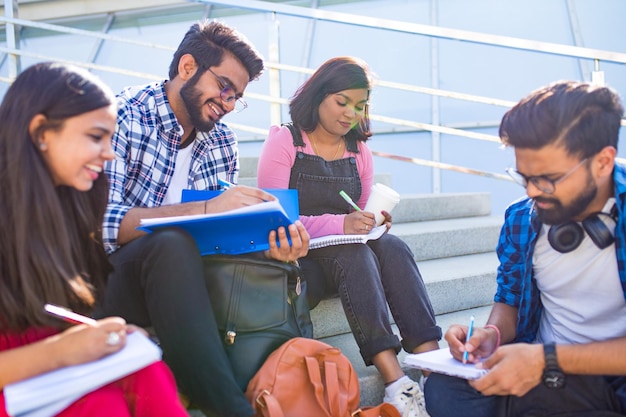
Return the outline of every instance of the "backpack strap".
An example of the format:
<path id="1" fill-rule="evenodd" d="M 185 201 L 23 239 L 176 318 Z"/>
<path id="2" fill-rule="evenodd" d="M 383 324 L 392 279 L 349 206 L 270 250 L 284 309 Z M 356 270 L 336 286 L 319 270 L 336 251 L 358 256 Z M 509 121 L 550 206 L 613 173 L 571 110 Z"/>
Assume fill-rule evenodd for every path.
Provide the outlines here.
<path id="1" fill-rule="evenodd" d="M 326 391 L 326 397 L 330 410 L 331 416 L 339 416 L 343 415 L 340 408 L 339 391 L 339 378 L 336 363 L 329 361 L 325 361 L 323 362 Z"/>
<path id="2" fill-rule="evenodd" d="M 338 396 L 338 389 L 336 383 L 334 387 L 334 393 L 329 390 L 330 387 L 325 387 L 321 377 L 320 364 L 315 357 L 305 356 L 305 362 L 310 382 L 314 390 L 316 399 L 321 409 L 326 412 L 326 417 L 333 417 L 341 414 L 333 414 L 335 410 L 331 410 L 330 414 L 326 405 L 328 400 L 325 397 L 332 398 L 332 396 Z M 336 401 L 328 401 L 329 406 Z"/>
<path id="3" fill-rule="evenodd" d="M 280 404 L 276 398 L 267 390 L 263 390 L 256 399 L 257 406 L 255 408 L 256 413 L 255 416 L 270 417 L 284 417 L 284 413 Z"/>

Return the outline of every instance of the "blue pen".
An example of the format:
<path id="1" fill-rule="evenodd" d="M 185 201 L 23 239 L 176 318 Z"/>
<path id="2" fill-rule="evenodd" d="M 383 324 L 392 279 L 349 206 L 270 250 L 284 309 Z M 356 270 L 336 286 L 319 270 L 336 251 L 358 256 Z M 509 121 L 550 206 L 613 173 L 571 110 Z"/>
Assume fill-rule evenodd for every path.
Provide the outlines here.
<path id="1" fill-rule="evenodd" d="M 466 337 L 466 344 L 468 343 L 472 335 L 473 331 L 474 324 L 475 318 L 473 314 L 470 319 L 470 323 L 468 329 Z M 468 352 L 466 349 L 463 354 L 463 363 L 466 363 L 468 359 Z"/>
<path id="2" fill-rule="evenodd" d="M 345 191 L 341 190 L 339 193 L 342 198 L 347 202 L 357 211 L 361 211 L 361 210 L 347 194 Z"/>
<path id="3" fill-rule="evenodd" d="M 236 185 L 232 183 L 225 180 L 221 179 L 218 178 L 218 184 L 221 185 L 224 189 L 228 189 L 235 186 Z"/>

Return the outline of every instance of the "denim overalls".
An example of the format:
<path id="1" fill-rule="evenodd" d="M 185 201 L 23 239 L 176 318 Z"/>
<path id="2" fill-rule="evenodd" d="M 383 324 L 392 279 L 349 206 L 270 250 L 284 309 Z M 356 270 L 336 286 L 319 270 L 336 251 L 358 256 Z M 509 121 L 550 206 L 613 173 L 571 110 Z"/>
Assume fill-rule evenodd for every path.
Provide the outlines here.
<path id="1" fill-rule="evenodd" d="M 425 287 L 412 253 L 406 244 L 396 236 L 387 233 L 377 240 L 371 240 L 366 244 L 352 244 L 331 246 L 312 250 L 301 260 L 304 277 L 311 292 L 310 305 L 315 306 L 323 294 L 339 294 L 346 316 L 365 363 L 371 365 L 371 357 L 390 348 L 399 353 L 401 346 L 409 352 L 422 343 L 441 339 L 441 329 L 436 325 L 434 313 Z M 355 140 L 347 141 L 346 148 L 352 155 L 346 158 L 329 162 L 320 157 L 301 152 L 305 145 L 298 130 L 294 136 L 294 145 L 297 149 L 295 161 L 290 174 L 289 188 L 298 190 L 300 215 L 347 214 L 349 206 L 338 193 L 343 189 L 355 202 L 361 197 L 362 188 L 354 154 L 359 151 Z M 387 307 L 387 303 L 402 337 L 402 345 L 392 331 Z"/>

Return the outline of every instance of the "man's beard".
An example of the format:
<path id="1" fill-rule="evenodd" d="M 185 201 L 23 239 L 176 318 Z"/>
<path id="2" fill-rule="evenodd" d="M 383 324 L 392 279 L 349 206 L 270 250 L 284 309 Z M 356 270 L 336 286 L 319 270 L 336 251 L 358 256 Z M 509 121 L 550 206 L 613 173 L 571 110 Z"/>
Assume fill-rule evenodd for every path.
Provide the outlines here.
<path id="1" fill-rule="evenodd" d="M 535 206 L 538 216 L 543 223 L 549 225 L 562 224 L 571 220 L 586 210 L 589 205 L 597 195 L 597 186 L 591 179 L 591 175 L 587 175 L 587 184 L 582 189 L 582 193 L 575 198 L 568 206 L 563 206 L 559 199 L 547 197 L 536 197 L 534 201 L 546 202 L 553 203 L 553 208 L 547 210 L 539 208 Z"/>
<path id="2" fill-rule="evenodd" d="M 201 98 L 202 92 L 195 88 L 199 77 L 195 77 L 199 74 L 197 73 L 180 89 L 180 95 L 184 105 L 190 118 L 190 120 L 195 129 L 199 131 L 207 132 L 213 129 L 215 122 L 209 118 L 205 119 L 202 114 L 202 109 L 206 102 L 202 102 Z"/>

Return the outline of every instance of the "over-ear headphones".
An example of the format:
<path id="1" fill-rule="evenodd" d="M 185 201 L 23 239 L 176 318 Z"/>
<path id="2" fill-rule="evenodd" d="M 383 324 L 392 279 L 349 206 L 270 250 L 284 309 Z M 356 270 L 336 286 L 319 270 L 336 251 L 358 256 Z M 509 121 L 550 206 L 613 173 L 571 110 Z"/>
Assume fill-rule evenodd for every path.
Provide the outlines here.
<path id="1" fill-rule="evenodd" d="M 597 247 L 603 249 L 611 245 L 614 241 L 614 230 L 617 219 L 617 210 L 615 204 L 610 213 L 598 212 L 590 215 L 581 222 L 582 226 L 576 222 L 572 221 L 557 225 L 552 226 L 549 230 L 548 235 L 548 240 L 551 246 L 560 253 L 567 253 L 573 251 L 579 246 L 583 239 L 585 231 Z M 613 223 L 611 229 L 606 222 Z"/>

